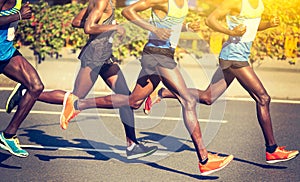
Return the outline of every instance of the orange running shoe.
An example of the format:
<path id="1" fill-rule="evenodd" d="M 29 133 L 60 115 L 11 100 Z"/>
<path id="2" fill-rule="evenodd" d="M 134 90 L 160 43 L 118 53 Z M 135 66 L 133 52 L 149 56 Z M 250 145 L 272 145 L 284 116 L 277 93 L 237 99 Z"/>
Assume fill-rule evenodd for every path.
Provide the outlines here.
<path id="1" fill-rule="evenodd" d="M 78 101 L 78 97 L 71 93 L 72 92 L 67 92 L 64 97 L 63 105 L 63 109 L 60 118 L 60 125 L 62 129 L 66 130 L 71 119 L 72 119 L 80 113 L 80 110 L 76 110 L 74 107 L 74 103 L 77 99 Z"/>
<path id="2" fill-rule="evenodd" d="M 281 147 L 278 146 L 275 151 L 275 152 L 272 153 L 266 152 L 266 162 L 269 163 L 275 163 L 285 161 L 287 161 L 296 157 L 299 153 L 299 151 L 297 150 L 290 150 L 292 151 L 285 150 L 285 146 L 281 146 Z"/>
<path id="3" fill-rule="evenodd" d="M 144 109 L 143 109 L 145 114 L 147 115 L 150 114 L 152 106 L 157 103 L 161 101 L 161 97 L 158 94 L 158 92 L 153 92 L 152 94 L 148 96 L 146 100 L 144 105 Z M 155 99 L 152 99 L 153 98 Z"/>
<path id="4" fill-rule="evenodd" d="M 220 170 L 227 166 L 233 159 L 234 157 L 235 156 L 231 155 L 224 157 L 219 156 L 216 154 L 214 154 L 208 153 L 208 159 L 207 163 L 203 165 L 199 162 L 199 168 L 202 176 L 203 175 L 208 175 L 212 173 Z"/>

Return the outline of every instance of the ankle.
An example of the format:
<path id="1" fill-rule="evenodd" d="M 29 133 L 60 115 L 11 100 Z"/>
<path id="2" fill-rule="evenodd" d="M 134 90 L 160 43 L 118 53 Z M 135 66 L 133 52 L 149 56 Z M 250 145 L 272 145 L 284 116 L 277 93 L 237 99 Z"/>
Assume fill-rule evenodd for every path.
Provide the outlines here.
<path id="1" fill-rule="evenodd" d="M 3 135 L 5 139 L 9 139 L 13 138 L 13 136 L 17 135 L 15 134 L 11 134 L 3 132 Z"/>
<path id="2" fill-rule="evenodd" d="M 278 147 L 277 144 L 272 145 L 270 146 L 266 144 L 266 152 L 271 153 L 275 152 L 277 147 Z"/>
<path id="3" fill-rule="evenodd" d="M 74 106 L 75 110 L 79 110 L 80 112 L 79 104 L 79 100 L 75 100 L 74 102 Z"/>
<path id="4" fill-rule="evenodd" d="M 199 161 L 199 162 L 201 165 L 205 165 L 208 161 L 208 156 L 207 158 L 202 160 L 203 161 Z"/>
<path id="5" fill-rule="evenodd" d="M 163 98 L 163 94 L 162 96 L 164 88 L 160 88 L 162 89 L 159 89 L 158 93 L 158 97 Z"/>
<path id="6" fill-rule="evenodd" d="M 127 150 L 131 151 L 137 144 L 133 143 L 129 146 L 127 146 Z"/>

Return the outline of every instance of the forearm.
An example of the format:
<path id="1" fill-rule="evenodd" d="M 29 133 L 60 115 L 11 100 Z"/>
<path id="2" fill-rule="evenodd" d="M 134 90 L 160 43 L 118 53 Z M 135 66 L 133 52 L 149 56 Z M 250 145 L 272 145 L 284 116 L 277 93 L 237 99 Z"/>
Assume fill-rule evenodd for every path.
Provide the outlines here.
<path id="1" fill-rule="evenodd" d="M 262 31 L 272 27 L 273 26 L 271 26 L 269 21 L 263 21 L 261 22 L 260 23 L 258 29 L 258 31 Z"/>
<path id="2" fill-rule="evenodd" d="M 209 16 L 206 20 L 206 25 L 215 31 L 223 33 L 227 35 L 231 35 L 230 36 L 232 35 L 232 31 L 222 25 L 215 17 L 211 16 Z"/>
<path id="3" fill-rule="evenodd" d="M 84 32 L 87 34 L 99 34 L 105 32 L 117 30 L 117 26 L 119 25 L 112 25 L 114 24 L 106 25 L 94 24 L 96 25 L 86 27 L 85 25 Z"/>
<path id="4" fill-rule="evenodd" d="M 20 17 L 18 13 L 15 14 L 7 16 L 0 16 L 0 26 L 8 24 L 15 21 L 20 20 Z"/>
<path id="5" fill-rule="evenodd" d="M 85 20 L 87 17 L 87 8 L 85 8 L 79 12 L 75 17 L 72 22 L 72 26 L 75 28 L 84 28 Z"/>
<path id="6" fill-rule="evenodd" d="M 126 19 L 135 24 L 139 26 L 144 29 L 148 30 L 152 32 L 157 28 L 151 24 L 150 23 L 146 21 L 136 13 L 137 12 L 130 9 L 124 9 L 122 12 L 122 14 Z"/>

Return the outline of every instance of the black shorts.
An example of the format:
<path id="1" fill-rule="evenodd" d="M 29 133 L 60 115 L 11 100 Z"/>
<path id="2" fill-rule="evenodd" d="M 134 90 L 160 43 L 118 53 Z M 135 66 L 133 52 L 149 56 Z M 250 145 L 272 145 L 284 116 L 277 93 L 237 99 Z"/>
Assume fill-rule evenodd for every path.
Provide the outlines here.
<path id="1" fill-rule="evenodd" d="M 219 65 L 223 71 L 224 70 L 230 68 L 236 69 L 244 67 L 249 66 L 249 65 L 248 61 L 234 61 L 219 59 Z"/>
<path id="2" fill-rule="evenodd" d="M 146 46 L 143 51 L 141 61 L 140 59 L 141 65 L 143 70 L 145 70 L 147 74 L 151 75 L 156 73 L 156 67 L 159 66 L 170 69 L 174 69 L 177 65 L 177 64 L 174 59 L 174 52 L 176 52 L 172 49 L 164 48 L 160 48 L 148 46 Z"/>
<path id="3" fill-rule="evenodd" d="M 103 38 L 98 38 L 91 41 L 86 44 L 83 48 L 78 58 L 80 59 L 82 68 L 87 67 L 89 67 L 97 72 L 99 72 L 102 66 L 111 58 L 112 54 L 112 45 L 113 44 L 109 43 L 109 37 L 101 37 Z"/>
<path id="4" fill-rule="evenodd" d="M 16 50 L 10 59 L 6 61 L 0 61 L 0 74 L 2 74 L 4 69 L 10 61 L 11 59 L 12 58 L 19 55 L 22 56 L 22 55 L 16 48 Z"/>

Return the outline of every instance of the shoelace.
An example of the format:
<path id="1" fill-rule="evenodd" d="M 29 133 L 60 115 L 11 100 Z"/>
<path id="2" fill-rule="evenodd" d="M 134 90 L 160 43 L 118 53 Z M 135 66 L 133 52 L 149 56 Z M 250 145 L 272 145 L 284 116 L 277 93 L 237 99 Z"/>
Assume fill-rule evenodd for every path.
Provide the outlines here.
<path id="1" fill-rule="evenodd" d="M 281 146 L 277 148 L 279 148 L 279 150 L 286 152 L 285 148 L 287 147 L 285 146 Z"/>
<path id="2" fill-rule="evenodd" d="M 208 153 L 208 159 L 210 155 L 211 156 L 214 158 L 220 158 L 219 153 L 214 153 L 216 154 L 212 153 Z"/>
<path id="3" fill-rule="evenodd" d="M 20 143 L 17 137 L 15 137 L 17 136 L 13 137 L 14 142 L 16 143 L 17 147 L 20 147 Z"/>

